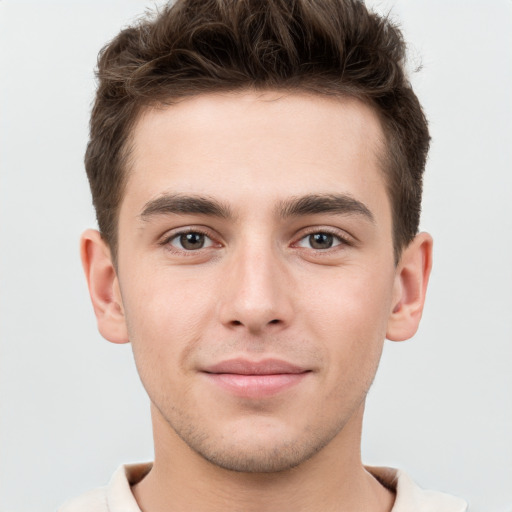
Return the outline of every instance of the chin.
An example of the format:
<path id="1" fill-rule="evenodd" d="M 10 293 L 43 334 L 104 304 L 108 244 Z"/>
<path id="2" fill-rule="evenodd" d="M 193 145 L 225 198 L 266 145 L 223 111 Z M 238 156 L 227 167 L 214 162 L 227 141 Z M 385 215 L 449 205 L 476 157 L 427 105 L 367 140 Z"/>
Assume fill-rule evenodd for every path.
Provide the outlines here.
<path id="1" fill-rule="evenodd" d="M 300 465 L 311 458 L 325 447 L 339 432 L 343 426 L 338 424 L 333 428 L 314 432 L 314 428 L 303 425 L 303 429 L 289 428 L 282 424 L 269 425 L 267 420 L 262 425 L 254 417 L 251 425 L 237 425 L 216 434 L 210 430 L 209 434 L 197 431 L 175 431 L 187 445 L 205 460 L 218 467 L 231 471 L 245 473 L 274 473 L 289 470 Z"/>
<path id="2" fill-rule="evenodd" d="M 223 449 L 222 447 L 218 446 L 214 449 L 209 450 L 204 447 L 200 450 L 196 449 L 197 453 L 210 463 L 226 470 L 243 473 L 273 473 L 286 471 L 298 466 L 315 455 L 323 446 L 302 446 L 295 443 L 291 444 L 282 443 L 279 445 L 260 447 L 243 448 L 243 449 L 231 447 Z"/>

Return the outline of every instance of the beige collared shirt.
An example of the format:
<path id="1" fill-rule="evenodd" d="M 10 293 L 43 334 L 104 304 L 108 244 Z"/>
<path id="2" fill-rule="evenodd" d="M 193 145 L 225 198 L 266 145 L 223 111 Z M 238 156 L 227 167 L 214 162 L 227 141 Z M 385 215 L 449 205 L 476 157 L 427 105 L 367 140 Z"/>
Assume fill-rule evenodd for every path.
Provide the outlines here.
<path id="1" fill-rule="evenodd" d="M 125 465 L 118 468 L 112 477 L 108 486 L 91 491 L 68 502 L 60 508 L 57 512 L 141 512 L 139 507 L 131 491 L 131 485 L 141 480 L 148 472 L 151 467 L 150 463 L 141 464 Z M 466 512 L 467 504 L 461 499 L 443 493 L 421 489 L 402 471 L 390 468 L 372 467 L 367 467 L 368 471 L 374 475 L 381 483 L 396 493 L 396 497 L 392 512 Z"/>

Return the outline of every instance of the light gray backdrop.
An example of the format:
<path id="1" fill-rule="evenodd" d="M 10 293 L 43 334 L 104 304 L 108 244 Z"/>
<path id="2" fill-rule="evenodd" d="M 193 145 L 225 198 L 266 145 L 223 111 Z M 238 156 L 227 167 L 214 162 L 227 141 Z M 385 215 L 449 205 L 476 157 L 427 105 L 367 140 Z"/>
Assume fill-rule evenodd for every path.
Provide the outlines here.
<path id="1" fill-rule="evenodd" d="M 152 449 L 148 403 L 135 371 L 129 346 L 113 346 L 98 336 L 79 262 L 77 240 L 82 229 L 96 225 L 82 163 L 94 83 L 92 71 L 99 48 L 123 26 L 152 4 L 144 0 L 76 1 L 0 0 L 0 119 L 1 125 L 0 232 L 1 264 L 0 297 L 0 428 L 0 511 L 5 512 L 50 511 L 67 498 L 107 482 L 118 463 L 151 459 Z M 508 0 L 408 0 L 371 2 L 381 11 L 395 5 L 391 15 L 400 18 L 412 54 L 411 68 L 423 63 L 423 71 L 411 78 L 430 120 L 433 144 L 427 170 L 422 228 L 431 232 L 435 240 L 435 264 L 422 327 L 413 341 L 397 344 L 387 342 L 381 367 L 368 401 L 362 452 L 367 463 L 403 467 L 422 485 L 467 497 L 474 511 L 512 512 L 512 2 Z"/>

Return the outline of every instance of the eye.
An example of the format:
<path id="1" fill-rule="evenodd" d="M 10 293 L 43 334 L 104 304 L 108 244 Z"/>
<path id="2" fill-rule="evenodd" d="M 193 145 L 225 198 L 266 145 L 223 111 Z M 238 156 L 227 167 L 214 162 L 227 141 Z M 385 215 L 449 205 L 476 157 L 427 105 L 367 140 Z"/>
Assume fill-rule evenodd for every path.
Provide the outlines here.
<path id="1" fill-rule="evenodd" d="M 202 249 L 213 245 L 213 241 L 205 234 L 200 232 L 191 231 L 184 233 L 180 233 L 174 236 L 169 240 L 169 244 L 173 247 L 177 249 L 191 251 Z"/>
<path id="2" fill-rule="evenodd" d="M 297 244 L 300 247 L 310 248 L 316 250 L 325 250 L 340 245 L 345 241 L 340 237 L 335 235 L 327 232 L 315 232 L 317 233 L 312 233 L 302 238 Z"/>

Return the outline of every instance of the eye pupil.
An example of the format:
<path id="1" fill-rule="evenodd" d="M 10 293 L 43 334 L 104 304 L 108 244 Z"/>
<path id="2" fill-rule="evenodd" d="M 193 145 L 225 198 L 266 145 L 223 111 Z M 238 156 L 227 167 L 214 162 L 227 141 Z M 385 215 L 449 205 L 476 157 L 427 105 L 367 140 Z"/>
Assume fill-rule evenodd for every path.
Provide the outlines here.
<path id="1" fill-rule="evenodd" d="M 332 234 L 326 233 L 315 233 L 309 236 L 309 242 L 312 248 L 317 249 L 326 249 L 332 247 L 334 238 Z"/>
<path id="2" fill-rule="evenodd" d="M 191 232 L 180 235 L 180 243 L 183 248 L 191 250 L 195 249 L 199 249 L 203 247 L 205 242 L 205 238 L 204 234 Z"/>

